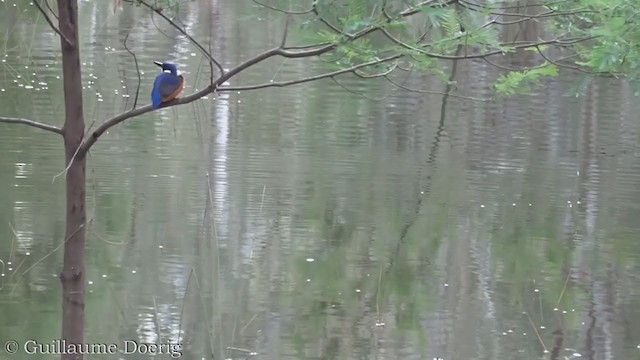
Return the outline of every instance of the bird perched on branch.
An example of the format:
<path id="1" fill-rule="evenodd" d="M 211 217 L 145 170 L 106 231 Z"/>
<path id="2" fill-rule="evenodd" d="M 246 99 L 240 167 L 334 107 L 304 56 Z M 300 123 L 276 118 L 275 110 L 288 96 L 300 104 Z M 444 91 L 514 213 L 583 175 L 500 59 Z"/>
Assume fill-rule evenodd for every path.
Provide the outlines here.
<path id="1" fill-rule="evenodd" d="M 177 75 L 177 69 L 175 65 L 170 63 L 154 61 L 155 64 L 161 67 L 163 72 L 155 78 L 154 84 L 151 96 L 153 107 L 157 109 L 162 103 L 169 102 L 176 98 L 183 89 L 185 85 L 185 81 L 182 75 Z"/>

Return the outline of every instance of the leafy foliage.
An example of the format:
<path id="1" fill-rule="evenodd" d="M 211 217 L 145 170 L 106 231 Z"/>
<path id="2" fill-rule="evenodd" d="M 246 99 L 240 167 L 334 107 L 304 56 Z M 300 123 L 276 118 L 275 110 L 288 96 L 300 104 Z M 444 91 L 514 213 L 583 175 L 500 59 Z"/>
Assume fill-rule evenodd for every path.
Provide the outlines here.
<path id="1" fill-rule="evenodd" d="M 432 1 L 398 0 L 316 0 L 309 15 L 317 25 L 310 28 L 323 40 L 336 45 L 332 52 L 335 66 L 343 68 L 383 58 L 391 54 L 401 54 L 407 68 L 421 71 L 441 73 L 448 68 L 447 60 L 491 59 L 491 63 L 508 62 L 521 56 L 524 50 L 531 50 L 535 59 L 526 66 L 507 71 L 510 66 L 499 67 L 503 73 L 496 78 L 495 90 L 499 93 L 510 95 L 528 91 L 544 77 L 556 76 L 561 68 L 577 69 L 594 75 L 623 74 L 633 81 L 640 78 L 640 55 L 637 44 L 640 39 L 640 11 L 634 0 L 583 0 L 562 2 L 542 0 L 539 7 L 517 6 L 519 1 L 499 1 L 475 2 L 436 0 Z"/>
<path id="2" fill-rule="evenodd" d="M 531 85 L 536 84 L 542 77 L 549 76 L 556 76 L 558 73 L 558 69 L 554 64 L 545 63 L 545 65 L 541 67 L 533 69 L 521 71 L 514 71 L 501 75 L 494 86 L 498 93 L 509 95 L 528 91 Z"/>

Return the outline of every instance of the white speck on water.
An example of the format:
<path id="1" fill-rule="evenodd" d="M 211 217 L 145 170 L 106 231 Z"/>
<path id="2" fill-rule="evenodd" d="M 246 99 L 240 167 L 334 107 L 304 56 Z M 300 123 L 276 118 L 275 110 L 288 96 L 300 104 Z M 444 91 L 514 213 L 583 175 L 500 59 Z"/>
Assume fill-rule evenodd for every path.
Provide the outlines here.
<path id="1" fill-rule="evenodd" d="M 582 322 L 581 325 L 585 325 L 585 322 Z"/>
<path id="2" fill-rule="evenodd" d="M 539 289 L 534 289 L 534 292 L 537 292 L 535 293 L 539 292 Z"/>
<path id="3" fill-rule="evenodd" d="M 571 309 L 572 312 L 575 312 L 575 309 Z"/>
<path id="4" fill-rule="evenodd" d="M 13 270 L 10 266 L 8 269 L 8 271 L 12 271 Z"/>
<path id="5" fill-rule="evenodd" d="M 307 257 L 306 262 L 313 262 L 316 260 L 313 258 L 308 258 Z"/>
<path id="6" fill-rule="evenodd" d="M 192 52 L 190 55 L 193 57 L 194 57 L 198 54 Z"/>
<path id="7" fill-rule="evenodd" d="M 362 291 L 360 289 L 356 289 L 356 292 L 359 293 Z"/>
<path id="8" fill-rule="evenodd" d="M 132 274 L 136 274 L 138 272 L 136 270 L 132 270 L 131 272 Z"/>
<path id="9" fill-rule="evenodd" d="M 88 281 L 88 285 L 93 285 L 93 281 Z"/>
<path id="10" fill-rule="evenodd" d="M 567 311 L 565 310 L 562 311 L 563 314 L 567 314 Z"/>
<path id="11" fill-rule="evenodd" d="M 6 275 L 3 273 L 1 273 L 0 276 L 3 277 Z"/>
<path id="12" fill-rule="evenodd" d="M 506 332 L 502 332 L 502 335 L 505 336 L 508 334 Z"/>
<path id="13" fill-rule="evenodd" d="M 311 280 L 312 279 L 308 278 L 307 277 L 306 282 L 311 282 Z"/>
<path id="14" fill-rule="evenodd" d="M 523 332 L 523 336 L 526 336 L 528 334 L 525 332 Z"/>
<path id="15" fill-rule="evenodd" d="M 28 256 L 30 255 L 30 252 L 26 252 L 25 255 Z"/>
<path id="16" fill-rule="evenodd" d="M 241 103 L 241 100 L 238 100 L 237 103 Z"/>
<path id="17" fill-rule="evenodd" d="M 450 285 L 447 283 L 445 283 L 444 286 L 447 287 Z"/>
<path id="18" fill-rule="evenodd" d="M 512 206 L 515 207 L 516 205 L 517 204 L 513 203 Z"/>
<path id="19" fill-rule="evenodd" d="M 163 249 L 163 245 L 159 245 L 158 247 L 159 249 Z"/>
<path id="20" fill-rule="evenodd" d="M 486 206 L 483 204 L 481 204 L 480 207 L 483 208 Z"/>
<path id="21" fill-rule="evenodd" d="M 579 357 L 583 356 L 579 353 L 576 352 L 571 355 L 574 357 Z"/>
<path id="22" fill-rule="evenodd" d="M 554 308 L 553 311 L 558 311 L 559 309 L 558 308 Z"/>
<path id="23" fill-rule="evenodd" d="M 103 273 L 102 278 L 107 278 L 107 276 L 108 275 L 104 274 Z"/>
<path id="24" fill-rule="evenodd" d="M 542 325 L 541 327 L 540 325 L 540 329 L 546 329 L 546 327 Z"/>
<path id="25" fill-rule="evenodd" d="M 21 75 L 18 75 L 15 77 L 20 78 L 21 78 Z"/>

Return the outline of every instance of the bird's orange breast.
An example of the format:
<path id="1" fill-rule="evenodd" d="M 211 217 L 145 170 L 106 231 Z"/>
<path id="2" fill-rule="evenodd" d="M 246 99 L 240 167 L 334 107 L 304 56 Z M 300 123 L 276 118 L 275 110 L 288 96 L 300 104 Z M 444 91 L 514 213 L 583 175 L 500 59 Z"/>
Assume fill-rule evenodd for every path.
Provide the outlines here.
<path id="1" fill-rule="evenodd" d="M 183 89 L 185 85 L 185 81 L 182 75 L 179 75 L 180 81 L 180 85 L 169 95 L 162 98 L 162 102 L 168 102 L 174 99 L 180 94 Z"/>

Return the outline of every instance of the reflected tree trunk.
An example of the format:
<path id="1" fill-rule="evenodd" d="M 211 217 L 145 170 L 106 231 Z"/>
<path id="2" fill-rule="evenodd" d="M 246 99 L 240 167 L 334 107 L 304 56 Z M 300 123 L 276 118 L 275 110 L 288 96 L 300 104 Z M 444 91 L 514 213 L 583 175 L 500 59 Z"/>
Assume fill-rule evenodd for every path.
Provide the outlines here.
<path id="1" fill-rule="evenodd" d="M 65 120 L 63 130 L 67 170 L 66 175 L 66 231 L 65 235 L 63 269 L 60 275 L 63 289 L 62 300 L 62 338 L 69 344 L 83 344 L 85 298 L 84 294 L 85 278 L 85 262 L 84 258 L 86 213 L 85 204 L 85 155 L 82 151 L 78 151 L 83 139 L 85 125 L 83 115 L 81 75 L 78 33 L 78 12 L 76 0 L 58 0 L 59 31 L 64 35 L 61 40 L 65 110 Z M 66 354 L 62 351 L 61 360 L 79 360 L 84 357 L 80 354 Z"/>

